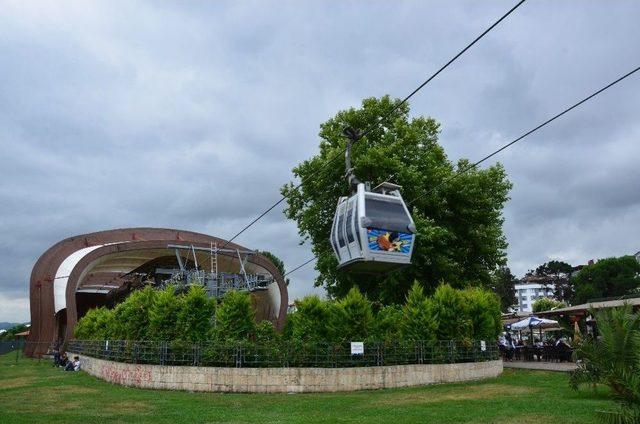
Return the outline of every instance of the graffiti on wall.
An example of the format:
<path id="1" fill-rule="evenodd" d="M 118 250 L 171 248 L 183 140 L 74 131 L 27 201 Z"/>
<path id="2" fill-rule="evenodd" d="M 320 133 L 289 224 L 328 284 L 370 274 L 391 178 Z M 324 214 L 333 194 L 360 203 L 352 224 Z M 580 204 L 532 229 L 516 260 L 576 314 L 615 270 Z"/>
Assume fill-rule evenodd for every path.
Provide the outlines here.
<path id="1" fill-rule="evenodd" d="M 129 385 L 133 384 L 135 385 L 139 385 L 143 382 L 149 382 L 151 379 L 151 373 L 149 369 L 140 365 L 130 365 L 108 364 L 104 364 L 101 370 L 101 377 L 108 381 L 118 384 Z"/>

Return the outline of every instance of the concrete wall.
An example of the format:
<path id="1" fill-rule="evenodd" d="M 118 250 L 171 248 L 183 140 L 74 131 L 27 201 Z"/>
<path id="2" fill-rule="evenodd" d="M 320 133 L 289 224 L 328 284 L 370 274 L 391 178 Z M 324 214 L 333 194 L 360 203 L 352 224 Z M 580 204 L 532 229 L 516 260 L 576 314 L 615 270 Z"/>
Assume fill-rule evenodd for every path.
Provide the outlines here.
<path id="1" fill-rule="evenodd" d="M 371 367 L 337 368 L 230 368 L 150 365 L 132 364 L 113 362 L 80 355 L 83 370 L 90 374 L 110 382 L 127 386 L 158 389 L 221 392 L 252 392 L 275 393 L 300 392 L 324 392 L 347 391 L 414 386 L 481 379 L 499 376 L 503 369 L 502 360 L 485 362 L 427 365 L 406 365 Z"/>

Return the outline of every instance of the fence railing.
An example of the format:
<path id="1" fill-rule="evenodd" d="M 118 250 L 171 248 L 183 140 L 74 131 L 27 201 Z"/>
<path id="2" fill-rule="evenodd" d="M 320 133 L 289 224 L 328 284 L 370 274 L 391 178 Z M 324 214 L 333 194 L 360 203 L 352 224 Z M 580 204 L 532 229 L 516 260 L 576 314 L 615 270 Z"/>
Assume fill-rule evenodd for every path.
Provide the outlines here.
<path id="1" fill-rule="evenodd" d="M 25 344 L 25 340 L 21 339 L 17 340 L 5 341 L 0 341 L 0 355 L 3 355 L 9 352 L 16 350 L 21 350 L 24 348 Z"/>
<path id="2" fill-rule="evenodd" d="M 144 364 L 232 367 L 353 367 L 414 364 L 435 364 L 469 362 L 479 362 L 499 359 L 500 355 L 497 343 L 493 341 L 460 342 L 456 341 L 418 341 L 385 343 L 381 342 L 364 343 L 363 354 L 352 354 L 350 343 L 333 344 L 329 343 L 298 343 L 288 342 L 256 343 L 252 342 L 232 343 L 207 342 L 197 343 L 142 341 L 87 341 L 75 340 L 68 343 L 66 351 L 106 360 L 129 363 Z"/>

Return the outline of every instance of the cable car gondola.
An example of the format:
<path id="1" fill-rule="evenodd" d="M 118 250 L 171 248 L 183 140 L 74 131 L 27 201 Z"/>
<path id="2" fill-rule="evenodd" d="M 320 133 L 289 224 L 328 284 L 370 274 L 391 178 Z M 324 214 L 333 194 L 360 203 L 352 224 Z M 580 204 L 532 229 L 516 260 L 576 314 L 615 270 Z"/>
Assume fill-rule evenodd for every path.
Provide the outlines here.
<path id="1" fill-rule="evenodd" d="M 387 272 L 410 264 L 415 236 L 415 225 L 399 192 L 400 186 L 386 182 L 381 184 L 372 191 L 366 191 L 363 183 L 358 183 L 356 193 L 350 197 L 341 197 L 338 202 L 332 228 L 330 241 L 339 263 L 337 267 L 354 272 L 368 273 Z"/>
<path id="2" fill-rule="evenodd" d="M 371 191 L 367 190 L 367 186 L 356 179 L 350 167 L 350 151 L 352 139 L 347 146 L 346 159 L 347 175 L 350 186 L 355 188 L 355 194 L 339 198 L 334 218 L 330 238 L 331 245 L 338 260 L 338 268 L 358 273 L 384 273 L 410 264 L 415 238 L 416 229 L 412 218 L 400 193 L 401 186 L 387 182 L 382 183 Z"/>

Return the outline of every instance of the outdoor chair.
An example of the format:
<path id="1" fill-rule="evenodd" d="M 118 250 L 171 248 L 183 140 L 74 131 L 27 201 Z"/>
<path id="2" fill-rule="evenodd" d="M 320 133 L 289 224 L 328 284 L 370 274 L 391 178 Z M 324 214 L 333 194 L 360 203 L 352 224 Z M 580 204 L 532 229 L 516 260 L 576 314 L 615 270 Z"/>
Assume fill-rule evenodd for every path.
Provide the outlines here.
<path id="1" fill-rule="evenodd" d="M 561 345 L 563 346 L 558 346 L 558 361 L 561 362 L 571 362 L 572 360 L 573 349 L 567 346 Z"/>
<path id="2" fill-rule="evenodd" d="M 523 359 L 523 355 L 524 347 L 522 346 L 516 346 L 515 351 L 515 360 L 517 360 L 519 361 Z"/>
<path id="3" fill-rule="evenodd" d="M 559 360 L 559 351 L 557 347 L 555 346 L 548 346 L 546 347 L 545 348 L 545 360 L 549 362 L 558 362 Z"/>
<path id="4" fill-rule="evenodd" d="M 536 350 L 535 348 L 530 346 L 527 346 L 523 348 L 523 352 L 524 360 L 527 361 L 534 361 L 534 356 L 536 352 Z"/>

